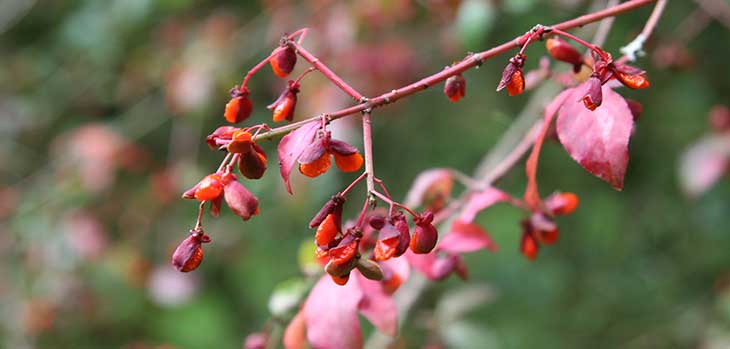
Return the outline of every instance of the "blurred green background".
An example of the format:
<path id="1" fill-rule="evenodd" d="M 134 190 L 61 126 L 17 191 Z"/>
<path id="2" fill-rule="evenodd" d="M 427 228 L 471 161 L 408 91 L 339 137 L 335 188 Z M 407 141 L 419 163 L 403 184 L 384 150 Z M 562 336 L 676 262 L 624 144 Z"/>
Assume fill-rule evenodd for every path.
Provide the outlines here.
<path id="1" fill-rule="evenodd" d="M 354 178 L 334 171 L 312 181 L 295 174 L 293 198 L 286 193 L 276 170 L 275 142 L 263 144 L 269 156 L 269 171 L 261 181 L 245 183 L 261 200 L 261 214 L 245 224 L 224 208 L 220 219 L 206 218 L 206 230 L 213 238 L 201 267 L 193 273 L 178 274 L 169 263 L 171 252 L 195 222 L 197 205 L 178 196 L 217 166 L 223 155 L 209 150 L 202 139 L 224 121 L 221 115 L 231 86 L 238 84 L 246 71 L 273 50 L 281 34 L 306 26 L 312 29 L 303 44 L 364 93 L 374 96 L 436 71 L 470 51 L 483 50 L 510 39 L 539 23 L 556 23 L 605 5 L 604 1 L 557 0 L 307 1 L 199 1 L 147 0 L 59 1 L 3 0 L 0 11 L 0 348 L 240 348 L 247 335 L 271 325 L 267 301 L 278 283 L 301 276 L 297 255 L 300 244 L 312 238 L 305 224 L 327 198 Z M 545 147 L 539 170 L 543 195 L 555 189 L 579 193 L 582 204 L 576 213 L 559 221 L 563 237 L 557 245 L 543 249 L 535 262 L 526 261 L 518 252 L 521 211 L 502 205 L 489 210 L 478 218 L 501 247 L 498 253 L 481 252 L 467 256 L 473 284 L 488 284 L 491 296 L 458 321 L 439 323 L 430 311 L 464 283 L 452 278 L 431 288 L 421 299 L 398 344 L 405 348 L 422 347 L 428 340 L 456 348 L 730 348 L 730 182 L 726 177 L 699 198 L 689 199 L 680 188 L 676 167 L 684 149 L 708 132 L 707 113 L 714 104 L 729 104 L 730 84 L 728 23 L 716 22 L 693 1 L 671 1 L 639 65 L 648 71 L 652 86 L 648 90 L 619 92 L 642 103 L 645 108 L 631 142 L 631 156 L 624 192 L 617 192 L 579 167 L 555 141 Z M 499 57 L 464 75 L 468 82 L 467 97 L 454 106 L 438 86 L 376 112 L 374 124 L 376 171 L 396 197 L 403 197 L 416 174 L 430 167 L 451 167 L 470 173 L 521 110 L 531 93 L 512 98 L 493 92 L 508 57 Z M 314 73 L 303 80 L 297 119 L 348 106 L 348 98 Z M 271 113 L 263 107 L 275 99 L 284 83 L 265 68 L 251 82 L 255 111 L 248 124 L 268 122 Z M 649 6 L 618 18 L 604 47 L 615 54 L 640 31 L 651 10 Z M 361 146 L 358 117 L 334 123 L 335 136 Z M 503 179 L 499 187 L 519 196 L 526 182 L 521 165 Z M 527 69 L 534 69 L 545 48 L 537 44 L 529 48 Z M 590 39 L 595 24 L 576 32 Z M 728 0 L 710 1 L 729 8 Z"/>

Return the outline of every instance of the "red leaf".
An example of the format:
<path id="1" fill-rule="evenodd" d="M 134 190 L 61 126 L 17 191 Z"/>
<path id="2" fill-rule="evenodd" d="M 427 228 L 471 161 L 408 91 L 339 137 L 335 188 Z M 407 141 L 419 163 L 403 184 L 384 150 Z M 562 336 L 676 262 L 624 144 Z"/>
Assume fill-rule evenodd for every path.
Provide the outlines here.
<path id="1" fill-rule="evenodd" d="M 557 122 L 557 133 L 562 144 L 571 157 L 589 172 L 612 185 L 615 189 L 622 190 L 624 177 L 629 158 L 628 151 L 628 145 L 633 126 L 633 118 L 630 110 L 624 98 L 605 85 L 602 90 L 603 100 L 601 106 L 592 111 L 586 109 L 580 102 L 581 97 L 584 93 L 585 87 L 576 88 L 560 110 Z"/>
<path id="2" fill-rule="evenodd" d="M 707 136 L 691 146 L 683 155 L 681 159 L 679 176 L 681 186 L 686 193 L 691 196 L 698 196 L 708 189 L 723 175 L 730 164 L 730 135 Z"/>
<path id="3" fill-rule="evenodd" d="M 507 200 L 509 195 L 495 188 L 489 187 L 480 192 L 471 195 L 468 200 L 459 218 L 462 222 L 467 223 L 473 222 L 477 214 L 481 211 L 496 203 Z"/>
<path id="4" fill-rule="evenodd" d="M 333 349 L 348 348 L 357 349 L 362 348 L 362 338 L 358 316 L 358 307 L 361 301 L 363 294 L 357 282 L 350 282 L 340 287 L 330 280 L 329 276 L 325 275 L 319 280 L 310 293 L 303 307 L 308 341 L 314 349 Z"/>
<path id="5" fill-rule="evenodd" d="M 280 171 L 288 192 L 293 195 L 289 178 L 292 169 L 297 162 L 297 160 L 307 146 L 312 143 L 315 135 L 321 124 L 317 120 L 305 125 L 283 137 L 278 146 L 278 151 Z"/>
<path id="6" fill-rule="evenodd" d="M 390 294 L 385 291 L 381 282 L 370 280 L 365 277 L 358 271 L 353 271 L 353 273 L 363 295 L 359 305 L 360 312 L 381 332 L 392 337 L 396 336 L 397 332 L 397 319 L 398 311 L 394 301 Z"/>
<path id="7" fill-rule="evenodd" d="M 545 136 L 556 113 L 565 102 L 567 97 L 571 95 L 575 89 L 566 89 L 556 96 L 551 103 L 546 106 L 544 110 L 544 122 L 539 134 L 538 134 L 531 152 L 526 162 L 526 173 L 528 182 L 524 198 L 527 204 L 534 209 L 540 206 L 540 196 L 537 181 L 537 170 L 539 155 Z"/>
<path id="8" fill-rule="evenodd" d="M 457 219 L 452 225 L 449 233 L 442 238 L 438 246 L 439 250 L 454 254 L 472 252 L 485 248 L 491 251 L 496 251 L 497 247 L 487 232 L 478 225 L 473 223 L 468 223 Z"/>

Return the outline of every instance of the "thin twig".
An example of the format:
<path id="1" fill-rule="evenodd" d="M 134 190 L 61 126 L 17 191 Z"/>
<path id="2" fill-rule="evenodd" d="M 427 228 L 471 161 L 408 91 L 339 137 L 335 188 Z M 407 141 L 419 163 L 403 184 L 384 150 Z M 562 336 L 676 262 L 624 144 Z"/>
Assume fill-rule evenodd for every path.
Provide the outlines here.
<path id="1" fill-rule="evenodd" d="M 443 81 L 450 77 L 464 72 L 481 64 L 488 59 L 522 46 L 526 39 L 525 35 L 520 35 L 514 39 L 488 50 L 472 55 L 442 71 L 400 88 L 371 99 L 366 103 L 362 103 L 327 114 L 330 121 L 370 109 L 377 108 L 396 101 L 404 97 L 414 94 Z M 658 0 L 631 0 L 616 6 L 602 10 L 551 26 L 553 28 L 565 31 L 633 10 Z M 322 117 L 318 115 L 298 122 L 276 128 L 259 135 L 252 140 L 258 141 L 276 138 L 292 131 L 312 121 L 318 120 Z M 313 56 L 307 56 L 315 62 L 318 69 L 324 73 L 320 66 L 324 67 L 331 72 L 328 68 Z M 325 75 L 329 78 L 336 76 L 332 71 L 331 76 Z M 354 97 L 360 94 L 353 94 L 351 90 L 350 95 Z M 295 47 L 301 47 L 298 43 Z M 301 52 L 309 52 L 305 50 Z"/>

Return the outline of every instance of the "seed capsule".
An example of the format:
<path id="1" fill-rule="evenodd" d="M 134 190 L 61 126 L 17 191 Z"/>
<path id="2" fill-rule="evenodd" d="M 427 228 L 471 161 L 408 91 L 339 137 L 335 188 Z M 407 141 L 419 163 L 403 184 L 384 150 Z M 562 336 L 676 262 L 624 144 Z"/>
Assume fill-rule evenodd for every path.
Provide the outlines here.
<path id="1" fill-rule="evenodd" d="M 223 185 L 220 177 L 216 174 L 210 174 L 202 179 L 198 184 L 194 195 L 196 200 L 201 201 L 213 200 L 220 196 L 223 190 Z"/>
<path id="2" fill-rule="evenodd" d="M 315 237 L 316 244 L 319 246 L 326 246 L 330 244 L 334 240 L 336 236 L 339 232 L 339 226 L 335 225 L 335 220 L 333 214 L 329 214 L 319 226 L 316 232 Z"/>
<path id="3" fill-rule="evenodd" d="M 239 170 L 243 176 L 249 179 L 260 179 L 265 173 L 267 166 L 267 160 L 265 152 L 259 145 L 252 143 L 250 151 L 242 153 L 238 162 L 238 166 Z"/>
<path id="4" fill-rule="evenodd" d="M 281 48 L 276 49 L 280 51 L 271 59 L 270 64 L 273 71 L 278 77 L 283 78 L 287 77 L 293 70 L 296 64 L 297 58 L 296 51 L 292 48 L 288 46 Z"/>
<path id="5" fill-rule="evenodd" d="M 530 232 L 524 230 L 522 237 L 520 247 L 521 252 L 524 256 L 530 260 L 534 260 L 536 258 L 539 248 L 539 246 L 536 240 Z"/>
<path id="6" fill-rule="evenodd" d="M 427 212 L 421 216 L 414 219 L 416 227 L 410 241 L 410 249 L 417 254 L 425 254 L 431 252 L 436 245 L 438 238 L 438 234 L 436 229 L 431 223 L 433 219 L 433 215 L 431 212 Z"/>
<path id="7" fill-rule="evenodd" d="M 293 81 L 289 81 L 289 85 L 287 87 L 274 102 L 266 107 L 273 111 L 273 122 L 279 122 L 285 120 L 292 121 L 294 114 L 297 101 L 297 95 L 299 92 L 299 84 Z"/>
<path id="8" fill-rule="evenodd" d="M 241 91 L 239 88 L 235 87 L 231 91 L 231 99 L 226 105 L 224 115 L 226 120 L 231 123 L 239 123 L 244 121 L 251 115 L 252 109 L 252 104 L 248 97 L 248 90 Z"/>
<path id="9" fill-rule="evenodd" d="M 460 73 L 456 75 L 452 76 L 447 79 L 444 88 L 444 94 L 454 103 L 458 102 L 461 98 L 465 97 L 466 81 Z"/>
<path id="10" fill-rule="evenodd" d="M 211 239 L 201 231 L 191 231 L 191 235 L 189 236 L 179 244 L 172 256 L 172 264 L 178 271 L 185 272 L 191 271 L 197 268 L 202 261 L 203 257 L 202 243 L 207 243 L 211 241 Z"/>
<path id="11" fill-rule="evenodd" d="M 575 73 L 580 71 L 583 61 L 583 57 L 581 53 L 571 45 L 561 38 L 555 37 L 547 40 L 546 43 L 546 49 L 551 56 L 557 60 L 571 64 Z"/>
<path id="12" fill-rule="evenodd" d="M 360 271 L 362 275 L 371 280 L 379 281 L 383 279 L 383 272 L 379 265 L 371 260 L 361 258 L 357 260 L 356 268 Z"/>
<path id="13" fill-rule="evenodd" d="M 508 64 L 503 71 L 502 77 L 496 91 L 500 91 L 506 87 L 510 96 L 520 95 L 524 90 L 525 84 L 522 70 L 526 56 L 522 54 L 517 54 L 509 60 Z"/>
<path id="14" fill-rule="evenodd" d="M 588 89 L 582 100 L 586 108 L 592 111 L 594 110 L 602 104 L 602 84 L 600 79 L 596 74 L 592 75 L 587 83 L 588 85 Z"/>
<path id="15" fill-rule="evenodd" d="M 641 89 L 649 87 L 650 83 L 646 75 L 646 72 L 640 69 L 629 65 L 623 64 L 615 64 L 613 67 L 613 71 L 617 79 L 624 85 L 632 89 Z"/>

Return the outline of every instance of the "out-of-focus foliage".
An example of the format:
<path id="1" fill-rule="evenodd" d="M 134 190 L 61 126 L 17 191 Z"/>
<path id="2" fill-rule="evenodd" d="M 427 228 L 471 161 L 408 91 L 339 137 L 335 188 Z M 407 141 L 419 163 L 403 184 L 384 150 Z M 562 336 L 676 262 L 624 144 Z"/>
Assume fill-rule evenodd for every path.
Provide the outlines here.
<path id="1" fill-rule="evenodd" d="M 227 211 L 219 219 L 206 218 L 206 232 L 212 237 L 202 266 L 195 273 L 179 274 L 169 264 L 171 252 L 195 222 L 196 204 L 178 199 L 181 192 L 214 168 L 223 155 L 208 150 L 202 138 L 220 124 L 228 89 L 239 82 L 248 68 L 272 51 L 281 33 L 311 26 L 304 44 L 366 95 L 376 95 L 436 71 L 470 51 L 486 49 L 522 33 L 537 23 L 550 24 L 587 11 L 591 4 L 577 0 L 306 1 L 302 2 L 182 1 L 162 0 L 56 1 L 4 0 L 0 8 L 0 348 L 239 348 L 247 334 L 272 326 L 269 311 L 285 311 L 306 286 L 293 281 L 270 302 L 274 286 L 299 275 L 299 244 L 313 236 L 305 224 L 332 193 L 354 177 L 333 172 L 311 181 L 294 174 L 296 196 L 289 196 L 277 175 L 273 144 L 263 144 L 270 156 L 269 173 L 248 187 L 261 198 L 261 214 L 245 224 Z M 689 200 L 680 189 L 677 169 L 681 151 L 707 131 L 706 115 L 713 104 L 726 104 L 730 89 L 727 64 L 729 32 L 721 23 L 707 20 L 707 27 L 686 38 L 695 28 L 683 21 L 696 9 L 693 1 L 672 1 L 639 64 L 650 72 L 651 89 L 621 92 L 645 105 L 630 146 L 631 158 L 623 192 L 617 192 L 584 171 L 557 145 L 546 144 L 540 164 L 541 188 L 578 192 L 582 207 L 561 222 L 562 240 L 530 263 L 518 254 L 520 211 L 499 205 L 478 217 L 501 248 L 497 253 L 477 253 L 466 258 L 475 287 L 462 291 L 454 277 L 427 292 L 398 343 L 411 349 L 432 341 L 465 348 L 648 348 L 724 348 L 730 345 L 730 180 L 722 179 L 703 195 Z M 403 197 L 417 174 L 427 167 L 453 167 L 468 173 L 504 131 L 530 95 L 511 98 L 493 92 L 507 57 L 500 57 L 465 75 L 468 85 L 467 97 L 454 106 L 435 88 L 378 111 L 374 117 L 376 170 L 397 197 Z M 303 81 L 297 119 L 349 105 L 348 98 L 314 73 Z M 253 122 L 266 122 L 271 116 L 266 108 L 285 84 L 266 69 L 252 80 Z M 615 53 L 639 31 L 650 11 L 649 7 L 618 18 L 605 47 Z M 358 145 L 360 135 L 354 119 L 334 123 L 338 137 Z M 517 167 L 501 183 L 507 191 L 520 195 L 525 182 L 524 171 Z M 526 69 L 534 68 L 544 49 L 534 44 Z M 459 310 L 459 299 L 473 300 L 468 312 Z M 596 27 L 592 24 L 581 31 L 588 37 Z"/>

